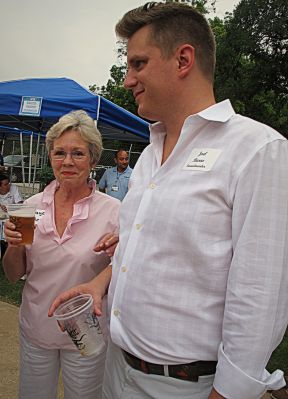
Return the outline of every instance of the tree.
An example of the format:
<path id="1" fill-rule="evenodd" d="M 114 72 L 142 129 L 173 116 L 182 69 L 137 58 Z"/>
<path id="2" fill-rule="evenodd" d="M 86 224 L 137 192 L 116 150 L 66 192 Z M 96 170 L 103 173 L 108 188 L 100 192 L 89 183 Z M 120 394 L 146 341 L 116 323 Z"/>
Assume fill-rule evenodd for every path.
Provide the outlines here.
<path id="1" fill-rule="evenodd" d="M 288 53 L 287 49 L 288 41 L 288 4 L 286 0 L 241 0 L 233 14 L 228 15 L 223 24 L 220 39 L 218 36 L 217 64 L 215 84 L 217 99 L 220 100 L 229 97 L 237 111 L 269 125 L 280 131 L 283 135 L 288 135 L 288 89 L 287 85 L 288 73 Z"/>

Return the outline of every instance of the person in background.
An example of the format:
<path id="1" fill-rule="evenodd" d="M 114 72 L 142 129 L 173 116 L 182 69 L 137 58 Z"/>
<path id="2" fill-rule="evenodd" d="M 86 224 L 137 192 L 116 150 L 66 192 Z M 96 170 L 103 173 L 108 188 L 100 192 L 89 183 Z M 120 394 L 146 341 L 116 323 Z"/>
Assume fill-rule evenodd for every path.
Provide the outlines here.
<path id="1" fill-rule="evenodd" d="M 10 179 L 8 175 L 0 172 L 0 203 L 1 213 L 0 228 L 1 250 L 1 257 L 3 257 L 7 248 L 7 243 L 5 239 L 4 233 L 3 231 L 4 221 L 7 217 L 7 204 L 13 204 L 22 203 L 23 199 L 21 194 L 17 185 L 10 183 Z"/>
<path id="2" fill-rule="evenodd" d="M 48 132 L 46 138 L 47 151 L 56 180 L 52 181 L 43 191 L 29 198 L 26 203 L 36 205 L 38 222 L 35 231 L 33 245 L 18 246 L 21 238 L 10 221 L 5 222 L 5 236 L 9 245 L 3 260 L 4 270 L 9 280 L 15 283 L 25 272 L 27 276 L 23 291 L 20 312 L 20 377 L 19 398 L 24 399 L 56 399 L 59 371 L 61 366 L 65 399 L 100 399 L 101 395 L 106 349 L 101 354 L 83 358 L 66 332 L 60 331 L 55 320 L 47 318 L 47 310 L 53 298 L 64 290 L 74 285 L 85 282 L 97 275 L 110 264 L 110 258 L 104 253 L 98 254 L 93 251 L 94 246 L 107 233 L 118 231 L 118 213 L 120 201 L 98 191 L 94 180 L 89 179 L 90 171 L 99 161 L 102 150 L 102 140 L 93 120 L 84 111 L 78 110 L 63 116 Z M 103 332 L 107 337 L 106 317 L 104 313 L 99 321 Z"/>
<path id="3" fill-rule="evenodd" d="M 7 213 L 7 205 L 10 204 L 15 204 L 23 202 L 23 199 L 21 194 L 17 185 L 13 184 L 10 183 L 10 179 L 9 176 L 3 173 L 0 173 L 0 206 L 3 212 Z"/>
<path id="4" fill-rule="evenodd" d="M 188 5 L 176 2 L 158 3 L 152 2 L 126 13 L 116 26 L 118 37 L 127 40 L 127 74 L 123 84 L 134 94 L 140 116 L 158 123 L 151 125 L 151 143 L 141 154 L 131 176 L 129 190 L 121 206 L 119 241 L 113 259 L 112 277 L 108 295 L 111 341 L 108 347 L 103 388 L 103 399 L 176 399 L 259 399 L 267 389 L 277 389 L 285 385 L 282 371 L 276 370 L 271 374 L 265 369 L 272 352 L 282 340 L 288 320 L 288 251 L 288 192 L 287 188 L 288 144 L 286 139 L 270 127 L 235 113 L 229 99 L 216 104 L 213 87 L 215 60 L 215 40 L 210 27 L 204 16 Z M 81 287 L 81 292 L 93 293 L 96 313 L 101 313 L 101 297 L 106 289 L 98 277 Z M 56 298 L 49 311 L 49 315 L 61 301 L 77 294 L 78 286 Z"/>
<path id="5" fill-rule="evenodd" d="M 125 150 L 121 148 L 116 152 L 114 160 L 116 165 L 115 167 L 107 169 L 104 173 L 99 182 L 99 191 L 105 192 L 109 195 L 118 199 L 122 201 L 127 193 L 128 189 L 129 180 L 132 172 L 132 170 L 129 166 L 129 158 L 128 154 Z"/>

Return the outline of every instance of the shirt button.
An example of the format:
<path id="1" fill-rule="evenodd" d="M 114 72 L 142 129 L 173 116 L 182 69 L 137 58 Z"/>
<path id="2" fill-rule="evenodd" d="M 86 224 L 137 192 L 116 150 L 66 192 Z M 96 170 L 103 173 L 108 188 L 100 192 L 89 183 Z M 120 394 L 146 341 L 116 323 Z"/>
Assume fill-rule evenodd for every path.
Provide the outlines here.
<path id="1" fill-rule="evenodd" d="M 136 224 L 136 229 L 139 230 L 141 229 L 141 224 Z"/>
<path id="2" fill-rule="evenodd" d="M 113 313 L 114 315 L 114 316 L 118 317 L 120 312 L 119 311 L 118 309 L 114 309 Z"/>
<path id="3" fill-rule="evenodd" d="M 150 183 L 149 187 L 152 189 L 156 188 L 156 184 L 154 183 Z"/>
<path id="4" fill-rule="evenodd" d="M 121 271 L 125 273 L 127 270 L 128 269 L 124 266 L 122 266 L 121 269 Z"/>

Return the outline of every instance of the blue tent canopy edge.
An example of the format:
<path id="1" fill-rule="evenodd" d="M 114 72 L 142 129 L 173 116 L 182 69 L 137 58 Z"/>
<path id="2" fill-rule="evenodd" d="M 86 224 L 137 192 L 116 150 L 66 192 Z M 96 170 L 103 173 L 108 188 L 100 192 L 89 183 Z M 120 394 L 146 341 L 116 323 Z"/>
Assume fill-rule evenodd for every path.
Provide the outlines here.
<path id="1" fill-rule="evenodd" d="M 73 110 L 82 109 L 86 111 L 97 123 L 99 129 L 104 139 L 114 139 L 122 141 L 141 142 L 149 142 L 149 125 L 147 122 L 103 97 L 91 92 L 74 81 L 67 78 L 34 78 L 30 79 L 15 80 L 4 82 L 0 82 L 0 125 L 36 132 L 46 133 L 53 124 L 63 115 Z M 23 112 L 23 99 L 34 99 L 35 104 L 39 106 L 39 115 L 28 115 Z"/>

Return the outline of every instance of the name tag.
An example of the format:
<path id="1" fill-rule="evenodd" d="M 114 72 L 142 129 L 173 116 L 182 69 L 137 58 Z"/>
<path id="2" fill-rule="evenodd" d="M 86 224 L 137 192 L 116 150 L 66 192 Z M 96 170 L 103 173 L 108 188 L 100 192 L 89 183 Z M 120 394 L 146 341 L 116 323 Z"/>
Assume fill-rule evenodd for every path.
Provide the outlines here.
<path id="1" fill-rule="evenodd" d="M 190 170 L 207 171 L 211 170 L 214 164 L 223 150 L 207 148 L 202 149 L 197 148 L 193 149 L 183 168 L 181 169 L 186 170 Z"/>
<path id="2" fill-rule="evenodd" d="M 115 185 L 111 187 L 111 191 L 118 191 L 119 190 L 118 186 L 115 186 Z"/>
<path id="3" fill-rule="evenodd" d="M 35 224 L 38 224 L 39 220 L 45 215 L 45 210 L 36 209 L 35 214 Z"/>

